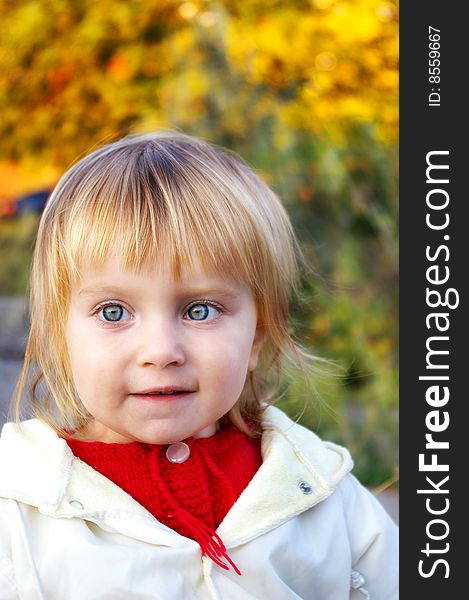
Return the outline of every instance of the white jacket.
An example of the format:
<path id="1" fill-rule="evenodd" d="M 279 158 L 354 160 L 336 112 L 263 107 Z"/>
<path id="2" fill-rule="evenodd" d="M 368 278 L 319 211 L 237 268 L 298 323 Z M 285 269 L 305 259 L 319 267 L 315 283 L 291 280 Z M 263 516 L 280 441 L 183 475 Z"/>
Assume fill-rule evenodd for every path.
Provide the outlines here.
<path id="1" fill-rule="evenodd" d="M 144 508 L 116 485 L 73 455 L 65 441 L 38 420 L 25 421 L 21 427 L 11 423 L 5 424 L 0 442 L 0 600 L 289 600 L 298 599 L 321 600 L 397 600 L 397 528 L 376 499 L 349 474 L 352 464 L 349 453 L 339 446 L 321 440 L 310 431 L 294 423 L 278 409 L 268 407 L 264 418 L 262 444 L 263 464 L 220 525 L 217 531 L 242 574 L 223 570 L 201 554 L 199 545 L 163 525 Z"/>

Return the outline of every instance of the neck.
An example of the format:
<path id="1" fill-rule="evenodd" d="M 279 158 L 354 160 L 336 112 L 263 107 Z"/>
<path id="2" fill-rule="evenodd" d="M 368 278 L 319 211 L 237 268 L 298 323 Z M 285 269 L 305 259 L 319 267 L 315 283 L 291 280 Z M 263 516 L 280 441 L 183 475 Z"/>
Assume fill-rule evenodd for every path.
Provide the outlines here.
<path id="1" fill-rule="evenodd" d="M 193 437 L 197 439 L 202 438 L 207 438 L 213 436 L 219 430 L 219 426 L 217 421 L 216 423 L 211 424 L 201 430 L 193 435 Z"/>
<path id="2" fill-rule="evenodd" d="M 125 438 L 120 439 L 116 434 L 113 434 L 112 439 L 108 438 L 108 433 L 101 431 L 97 425 L 96 421 L 92 420 L 82 428 L 69 434 L 67 437 L 86 442 L 95 442 L 93 441 L 108 443 L 128 443 L 132 441 Z M 193 437 L 197 439 L 202 438 L 209 438 L 218 432 L 220 428 L 218 421 L 217 421 L 192 434 L 193 435 L 187 437 Z M 174 443 L 181 440 L 175 440 L 171 443 Z M 136 439 L 135 441 L 140 441 Z"/>

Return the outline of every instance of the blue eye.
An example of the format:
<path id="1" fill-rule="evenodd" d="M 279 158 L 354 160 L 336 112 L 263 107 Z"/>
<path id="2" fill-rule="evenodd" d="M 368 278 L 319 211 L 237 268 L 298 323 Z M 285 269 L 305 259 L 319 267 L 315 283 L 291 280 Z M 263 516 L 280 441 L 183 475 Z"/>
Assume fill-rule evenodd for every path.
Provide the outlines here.
<path id="1" fill-rule="evenodd" d="M 128 311 L 120 305 L 115 304 L 111 305 L 108 305 L 102 308 L 99 312 L 101 313 L 104 320 L 110 322 L 117 322 L 122 321 L 123 317 L 128 318 L 130 315 Z"/>
<path id="2" fill-rule="evenodd" d="M 198 321 L 202 321 L 211 320 L 215 318 L 220 315 L 221 311 L 215 307 L 204 303 L 201 303 L 192 305 L 187 311 L 186 314 L 189 320 Z"/>

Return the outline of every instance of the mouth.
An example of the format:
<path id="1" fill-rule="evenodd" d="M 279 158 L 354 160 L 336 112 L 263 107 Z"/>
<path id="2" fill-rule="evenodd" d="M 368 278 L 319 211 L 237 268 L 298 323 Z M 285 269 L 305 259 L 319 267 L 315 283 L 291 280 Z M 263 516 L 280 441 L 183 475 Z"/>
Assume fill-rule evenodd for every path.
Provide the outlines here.
<path id="1" fill-rule="evenodd" d="M 177 386 L 168 386 L 166 387 L 161 387 L 138 391 L 131 394 L 133 396 L 139 399 L 149 401 L 155 401 L 174 400 L 186 398 L 196 390 L 194 390 Z"/>

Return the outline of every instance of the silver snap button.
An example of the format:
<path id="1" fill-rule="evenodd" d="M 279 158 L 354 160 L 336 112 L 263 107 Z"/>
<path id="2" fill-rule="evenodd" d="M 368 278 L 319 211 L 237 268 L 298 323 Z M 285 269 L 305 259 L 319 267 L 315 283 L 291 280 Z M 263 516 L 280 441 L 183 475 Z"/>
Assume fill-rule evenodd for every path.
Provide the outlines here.
<path id="1" fill-rule="evenodd" d="M 170 445 L 166 451 L 166 456 L 169 461 L 173 463 L 183 463 L 189 458 L 190 454 L 190 448 L 186 443 L 182 442 L 178 442 Z"/>
<path id="2" fill-rule="evenodd" d="M 298 484 L 299 489 L 304 493 L 302 494 L 308 495 L 312 493 L 313 489 L 311 485 L 308 482 L 302 481 Z"/>
<path id="3" fill-rule="evenodd" d="M 69 502 L 70 506 L 79 510 L 83 510 L 84 507 L 82 503 L 77 500 L 70 500 Z"/>
<path id="4" fill-rule="evenodd" d="M 358 589 L 362 587 L 365 583 L 365 579 L 363 575 L 358 571 L 352 571 L 351 574 L 351 588 L 354 589 Z"/>

